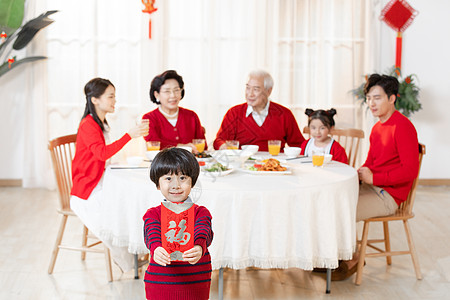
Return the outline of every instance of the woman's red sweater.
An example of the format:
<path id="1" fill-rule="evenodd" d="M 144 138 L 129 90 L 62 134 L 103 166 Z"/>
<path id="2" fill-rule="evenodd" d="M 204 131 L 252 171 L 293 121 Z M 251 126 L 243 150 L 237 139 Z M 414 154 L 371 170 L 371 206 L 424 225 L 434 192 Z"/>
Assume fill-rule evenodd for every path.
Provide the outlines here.
<path id="1" fill-rule="evenodd" d="M 73 186 L 70 194 L 86 200 L 97 185 L 101 178 L 104 172 L 106 160 L 110 158 L 120 150 L 131 138 L 127 133 L 118 140 L 108 145 L 105 144 L 105 139 L 102 131 L 100 127 L 94 120 L 92 116 L 88 114 L 80 123 L 77 135 L 75 155 L 72 164 L 72 176 Z"/>

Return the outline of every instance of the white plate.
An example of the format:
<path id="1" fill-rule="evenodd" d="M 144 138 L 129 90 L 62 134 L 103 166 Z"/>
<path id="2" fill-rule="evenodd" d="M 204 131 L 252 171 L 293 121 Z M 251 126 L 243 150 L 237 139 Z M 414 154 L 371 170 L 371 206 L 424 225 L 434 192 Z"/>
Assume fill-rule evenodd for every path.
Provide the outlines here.
<path id="1" fill-rule="evenodd" d="M 201 169 L 201 174 L 203 174 L 205 176 L 220 177 L 225 176 L 229 174 L 235 170 L 232 168 L 230 168 L 224 171 L 220 171 L 212 172 L 206 171 L 203 169 Z"/>
<path id="2" fill-rule="evenodd" d="M 264 160 L 267 160 L 271 158 L 278 160 L 281 164 L 286 163 L 287 161 L 285 158 L 287 157 L 285 156 L 281 156 L 284 157 L 284 158 L 280 158 L 279 156 L 255 155 L 250 156 L 254 159 L 255 159 L 256 163 L 260 163 Z"/>
<path id="3" fill-rule="evenodd" d="M 197 161 L 201 162 L 199 161 L 208 162 L 210 161 L 214 158 L 210 157 L 200 158 L 196 157 Z"/>
<path id="4" fill-rule="evenodd" d="M 286 171 L 256 171 L 250 170 L 246 168 L 245 167 L 241 169 L 243 172 L 255 175 L 287 175 L 292 174 L 292 172 L 290 168 L 282 165 L 282 166 L 287 168 Z"/>

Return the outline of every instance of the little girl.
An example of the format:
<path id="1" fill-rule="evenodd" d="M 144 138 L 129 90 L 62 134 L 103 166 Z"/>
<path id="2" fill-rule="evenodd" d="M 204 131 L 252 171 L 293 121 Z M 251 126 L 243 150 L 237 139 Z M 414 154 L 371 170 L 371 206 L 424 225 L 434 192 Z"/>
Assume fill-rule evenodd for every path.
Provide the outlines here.
<path id="1" fill-rule="evenodd" d="M 331 130 L 335 124 L 333 117 L 336 113 L 336 109 L 331 109 L 326 111 L 324 110 L 318 110 L 306 109 L 305 113 L 308 117 L 308 126 L 310 130 L 310 138 L 302 143 L 302 150 L 301 154 L 308 156 L 312 156 L 313 151 L 323 152 L 324 154 L 333 154 L 332 160 L 348 164 L 348 159 L 344 148 L 337 142 L 329 136 Z"/>
<path id="2" fill-rule="evenodd" d="M 161 205 L 149 209 L 144 216 L 144 240 L 151 254 L 151 259 L 144 278 L 147 299 L 180 299 L 205 300 L 209 298 L 209 294 L 212 268 L 210 255 L 207 248 L 211 244 L 213 237 L 211 222 L 211 215 L 207 208 L 194 204 L 189 196 L 191 189 L 196 183 L 199 173 L 199 165 L 193 154 L 181 148 L 166 148 L 157 154 L 151 165 L 150 178 L 165 197 L 165 201 Z M 163 238 L 169 240 L 167 228 L 162 228 L 162 205 L 172 211 L 185 212 L 194 206 L 194 222 L 193 247 L 185 251 L 177 259 L 171 254 L 163 246 L 162 233 L 167 232 Z M 182 228 L 183 219 L 176 227 Z"/>

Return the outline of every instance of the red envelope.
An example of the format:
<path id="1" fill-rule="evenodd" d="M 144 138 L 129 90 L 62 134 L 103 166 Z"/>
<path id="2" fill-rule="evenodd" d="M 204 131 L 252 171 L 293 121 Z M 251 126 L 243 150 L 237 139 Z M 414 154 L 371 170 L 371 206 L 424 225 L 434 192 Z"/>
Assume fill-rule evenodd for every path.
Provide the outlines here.
<path id="1" fill-rule="evenodd" d="M 161 207 L 161 236 L 162 246 L 170 255 L 172 261 L 183 261 L 182 256 L 183 252 L 194 247 L 194 221 L 195 215 L 193 203 L 182 203 L 178 204 L 169 202 L 162 202 Z"/>

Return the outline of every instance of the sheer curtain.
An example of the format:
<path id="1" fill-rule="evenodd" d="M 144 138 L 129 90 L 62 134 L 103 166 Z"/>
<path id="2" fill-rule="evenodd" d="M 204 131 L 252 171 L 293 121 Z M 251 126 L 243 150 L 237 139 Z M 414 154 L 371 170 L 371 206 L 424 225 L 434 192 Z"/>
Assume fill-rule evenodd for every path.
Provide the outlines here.
<path id="1" fill-rule="evenodd" d="M 359 106 L 354 100 L 349 91 L 360 84 L 364 73 L 368 58 L 365 54 L 369 42 L 366 32 L 367 25 L 366 14 L 371 8 L 370 1 L 341 0 L 337 1 L 329 0 L 279 0 L 278 26 L 273 43 L 274 54 L 272 59 L 279 88 L 277 95 L 293 110 L 301 126 L 306 125 L 305 108 L 322 109 L 336 108 L 338 113 L 336 117 L 337 127 L 361 127 L 361 122 Z"/>
<path id="2" fill-rule="evenodd" d="M 23 88 L 26 103 L 24 106 L 23 118 L 20 119 L 23 121 L 24 131 L 23 172 L 22 185 L 27 188 L 42 187 L 53 188 L 53 173 L 47 147 L 48 136 L 47 108 L 47 68 L 44 62 L 30 64 L 26 66 L 26 77 Z M 26 48 L 27 56 L 42 55 L 46 55 L 46 41 L 45 36 L 40 33 L 36 37 Z M 36 17 L 46 11 L 46 5 L 45 1 L 28 1 L 27 4 L 24 19 L 27 21 Z"/>
<path id="3" fill-rule="evenodd" d="M 155 108 L 148 95 L 150 81 L 156 75 L 167 69 L 176 69 L 184 77 L 186 94 L 180 105 L 197 112 L 206 131 L 208 141 L 212 142 L 224 114 L 231 106 L 244 102 L 244 88 L 248 72 L 256 68 L 266 69 L 274 76 L 275 84 L 271 99 L 293 109 L 301 128 L 306 125 L 305 108 L 335 108 L 339 111 L 336 120 L 339 127 L 362 127 L 362 111 L 349 92 L 363 81 L 363 75 L 373 69 L 373 36 L 376 17 L 372 10 L 379 3 L 375 0 L 203 0 L 174 0 L 156 1 L 157 11 L 150 16 L 152 21 L 152 40 L 148 39 L 148 14 L 142 14 L 142 1 L 96 0 L 67 1 L 47 0 L 47 9 L 61 10 L 53 18 L 57 21 L 46 29 L 48 54 L 46 92 L 48 96 L 46 114 L 47 126 L 40 127 L 51 138 L 76 132 L 84 107 L 83 85 L 90 79 L 97 76 L 110 79 L 116 86 L 117 103 L 115 113 L 107 117 L 112 129 L 112 138 L 118 138 L 143 114 Z M 143 153 L 143 141 L 134 141 L 121 152 L 121 156 Z"/>

